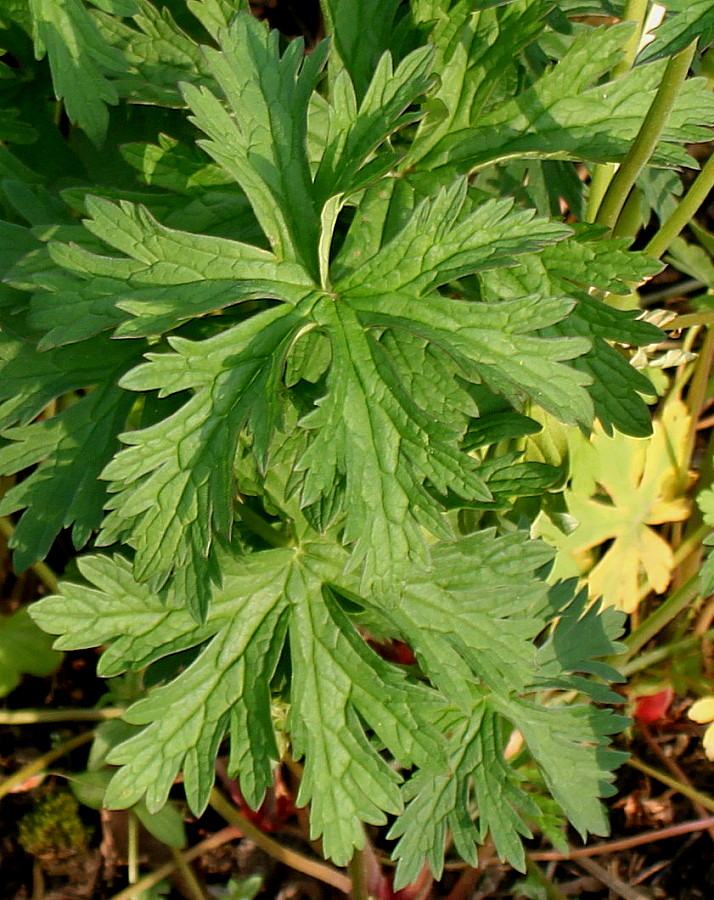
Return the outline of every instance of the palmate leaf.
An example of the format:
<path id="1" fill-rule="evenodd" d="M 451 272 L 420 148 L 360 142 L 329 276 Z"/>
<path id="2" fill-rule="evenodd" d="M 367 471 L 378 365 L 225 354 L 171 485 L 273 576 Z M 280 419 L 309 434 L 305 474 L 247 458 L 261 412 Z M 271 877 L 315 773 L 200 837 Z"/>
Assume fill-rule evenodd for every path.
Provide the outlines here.
<path id="1" fill-rule="evenodd" d="M 589 657 L 614 652 L 612 620 L 580 651 L 568 641 L 583 616 L 582 604 L 570 612 L 571 592 L 552 593 L 536 573 L 551 556 L 549 549 L 519 533 L 498 537 L 491 531 L 432 547 L 433 581 L 423 578 L 406 586 L 404 601 L 388 608 L 354 594 L 355 579 L 343 572 L 347 552 L 331 538 L 243 556 L 222 555 L 223 585 L 215 588 L 205 624 L 198 626 L 172 588 L 163 598 L 133 578 L 129 560 L 91 556 L 79 563 L 88 585 L 63 585 L 61 594 L 33 605 L 33 616 L 46 631 L 60 634 L 59 650 L 109 644 L 98 670 L 113 676 L 128 667 L 141 668 L 170 653 L 200 646 L 199 654 L 186 670 L 133 705 L 124 718 L 144 729 L 111 752 L 110 762 L 119 765 L 105 802 L 123 808 L 145 797 L 149 810 L 160 808 L 180 770 L 191 807 L 198 814 L 204 809 L 214 779 L 213 764 L 223 736 L 231 736 L 229 767 L 252 806 L 260 803 L 277 756 L 267 688 L 288 632 L 290 647 L 290 721 L 294 756 L 306 758 L 299 803 L 310 802 L 312 835 L 323 836 L 324 851 L 341 865 L 363 841 L 359 821 L 378 823 L 409 804 L 391 836 L 406 835 L 398 847 L 400 883 L 405 883 L 427 858 L 437 875 L 443 863 L 443 829 L 451 827 L 459 853 L 474 861 L 474 846 L 490 830 L 499 852 L 518 866 L 523 860 L 519 836 L 529 834 L 528 822 L 538 823 L 538 809 L 523 790 L 515 763 L 502 758 L 509 729 L 518 728 L 558 802 L 579 830 L 600 832 L 606 825 L 597 800 L 620 756 L 602 751 L 603 736 L 622 724 L 608 712 L 584 707 L 542 707 L 520 695 L 533 691 L 541 658 L 546 687 L 571 688 L 571 672 L 606 671 Z M 375 655 L 351 622 L 348 610 L 363 606 L 410 642 L 436 691 L 406 679 L 403 670 Z M 564 631 L 562 638 L 550 636 L 539 658 L 532 640 L 553 618 Z M 417 771 L 399 794 L 399 776 L 390 759 Z M 473 824 L 467 810 L 472 795 L 479 818 Z M 587 800 L 579 793 L 589 783 Z"/>
<path id="2" fill-rule="evenodd" d="M 528 585 L 521 579 L 526 569 L 537 564 L 540 547 L 528 544 L 517 534 L 495 540 L 488 532 L 480 532 L 452 546 L 435 549 L 435 576 L 431 585 L 408 589 L 405 602 L 393 617 L 409 616 L 412 626 L 400 621 L 400 627 L 410 634 L 418 659 L 434 684 L 456 704 L 442 725 L 449 736 L 450 763 L 446 769 L 426 768 L 402 788 L 408 808 L 390 830 L 390 837 L 400 837 L 394 856 L 399 859 L 396 886 L 413 882 L 425 856 L 437 878 L 443 868 L 443 840 L 447 826 L 462 857 L 476 865 L 475 847 L 489 830 L 500 856 L 523 870 L 524 854 L 518 835 L 530 835 L 529 823 L 539 824 L 539 814 L 532 798 L 520 788 L 518 770 L 503 755 L 509 732 L 517 728 L 551 792 L 579 832 L 607 833 L 607 817 L 597 798 L 611 794 L 612 769 L 621 763 L 624 755 L 605 749 L 608 734 L 621 729 L 626 721 L 606 710 L 585 706 L 540 706 L 527 697 L 528 685 L 515 686 L 519 664 L 527 681 L 526 670 L 545 686 L 585 691 L 606 702 L 608 693 L 584 680 L 578 672 L 596 672 L 607 677 L 613 673 L 596 658 L 617 652 L 616 638 L 622 629 L 622 617 L 617 614 L 587 624 L 582 595 L 573 598 L 572 584 L 556 591 L 546 600 L 546 585 L 534 578 Z M 499 655 L 497 640 L 506 631 L 496 623 L 501 615 L 518 636 L 525 656 L 513 660 L 516 640 L 509 641 L 508 661 Z M 557 624 L 538 653 L 538 664 L 534 667 L 527 654 L 534 649 L 531 636 L 552 616 Z M 450 594 L 454 605 L 442 619 L 438 603 Z M 571 638 L 580 627 L 587 635 L 587 646 L 573 644 Z M 474 824 L 464 811 L 474 804 L 479 818 Z M 487 566 L 487 589 L 481 588 L 481 564 Z M 473 627 L 477 624 L 487 629 L 475 643 Z M 485 687 L 473 685 L 474 673 L 483 686 L 484 671 L 490 676 Z M 465 615 L 469 621 L 465 631 L 457 615 Z M 515 696 L 506 686 L 509 681 L 515 688 Z M 513 600 L 504 608 L 503 596 Z M 493 654 L 484 658 L 484 646 Z"/>
<path id="3" fill-rule="evenodd" d="M 81 0 L 65 0 L 61 4 L 51 0 L 29 0 L 32 15 L 35 52 L 38 59 L 48 54 L 56 94 L 64 103 L 70 120 L 79 124 L 97 145 L 104 140 L 109 118 L 105 104 L 117 104 L 118 95 L 111 79 L 127 69 L 127 64 L 122 54 L 104 40 L 93 19 Z"/>
<path id="4" fill-rule="evenodd" d="M 422 190 L 434 185 L 447 183 L 456 174 L 472 172 L 489 164 L 510 159 L 582 159 L 596 162 L 619 161 L 628 149 L 660 83 L 664 61 L 639 66 L 613 81 L 601 83 L 600 79 L 617 60 L 631 30 L 629 23 L 586 31 L 577 37 L 561 60 L 547 71 L 528 89 L 482 116 L 477 116 L 469 127 L 447 133 L 418 163 L 417 169 L 410 177 Z M 688 79 L 683 88 L 662 139 L 652 158 L 654 164 L 693 166 L 693 160 L 680 145 L 683 141 L 709 140 L 703 124 L 712 120 L 714 101 L 699 79 Z M 414 144 L 414 153 L 418 153 L 418 143 Z"/>
<path id="5" fill-rule="evenodd" d="M 335 601 L 322 594 L 324 580 L 337 578 L 344 562 L 344 551 L 335 543 L 257 552 L 248 558 L 222 558 L 224 585 L 215 591 L 206 625 L 199 627 L 170 591 L 165 601 L 132 578 L 130 564 L 122 558 L 89 557 L 81 562 L 82 572 L 92 586 L 66 585 L 64 595 L 33 606 L 35 617 L 47 631 L 65 634 L 57 643 L 64 647 L 116 642 L 100 664 L 103 675 L 115 674 L 131 663 L 139 667 L 170 651 L 206 643 L 196 660 L 171 683 L 157 688 L 127 712 L 127 721 L 147 727 L 111 752 L 110 761 L 121 766 L 105 797 L 109 806 L 128 806 L 145 796 L 149 811 L 161 808 L 178 772 L 183 771 L 188 801 L 196 814 L 204 810 L 213 781 L 215 757 L 224 734 L 231 734 L 230 772 L 239 777 L 242 791 L 253 807 L 260 804 L 278 756 L 270 715 L 268 686 L 288 628 L 291 649 L 294 752 L 308 755 L 300 802 L 311 800 L 311 827 L 316 837 L 324 833 L 329 855 L 344 864 L 363 841 L 359 821 L 384 821 L 384 812 L 401 809 L 397 775 L 366 736 L 365 726 L 406 766 L 441 758 L 441 738 L 430 721 L 440 700 L 435 692 L 407 681 L 402 672 L 369 649 Z M 88 611 L 101 612 L 87 628 Z"/>
<path id="6" fill-rule="evenodd" d="M 133 315 L 117 329 L 117 335 L 130 337 L 163 333 L 183 321 L 248 299 L 272 297 L 294 303 L 311 292 L 311 283 L 301 266 L 276 260 L 272 253 L 242 242 L 184 232 L 162 226 L 145 208 L 125 201 L 117 205 L 100 198 L 89 198 L 86 203 L 91 218 L 85 220 L 85 226 L 96 236 L 130 258 L 101 256 L 74 245 L 50 245 L 54 261 L 87 279 L 91 296 L 102 290 L 101 307 L 106 323 L 117 318 L 116 307 Z M 88 307 L 89 328 L 96 328 L 96 309 Z"/>
<path id="7" fill-rule="evenodd" d="M 633 251 L 623 251 L 627 242 L 599 239 L 597 230 L 584 229 L 571 239 L 546 249 L 540 254 L 523 257 L 515 267 L 479 274 L 484 299 L 491 300 L 522 296 L 525 292 L 561 293 L 574 299 L 577 303 L 569 317 L 544 329 L 539 333 L 549 337 L 579 335 L 590 340 L 591 349 L 573 361 L 572 365 L 593 379 L 588 389 L 593 401 L 596 414 L 607 431 L 613 428 L 635 436 L 645 436 L 652 432 L 650 412 L 640 395 L 652 393 L 651 383 L 611 346 L 612 341 L 640 346 L 660 342 L 663 334 L 650 324 L 636 319 L 636 313 L 622 311 L 606 304 L 587 291 L 592 288 L 618 293 L 628 293 L 628 283 L 637 282 L 655 274 L 660 265 Z"/>
<path id="8" fill-rule="evenodd" d="M 119 96 L 141 103 L 159 104 L 169 106 L 183 106 L 179 83 L 207 84 L 211 81 L 198 45 L 178 27 L 166 5 L 159 9 L 148 0 L 131 0 L 132 10 L 127 12 L 131 19 L 123 20 L 117 15 L 96 11 L 92 17 L 104 39 L 125 62 L 125 71 L 113 80 L 113 85 Z"/>
<path id="9" fill-rule="evenodd" d="M 470 127 L 494 105 L 509 99 L 518 76 L 519 53 L 539 36 L 546 26 L 545 14 L 551 5 L 547 0 L 513 3 L 486 11 L 470 0 L 462 0 L 454 5 L 448 0 L 415 4 L 414 18 L 432 27 L 428 38 L 436 49 L 435 68 L 441 75 L 438 85 L 430 94 L 430 101 L 436 101 L 446 111 L 446 115 L 429 117 L 421 124 L 408 158 L 411 164 L 423 158 L 449 133 Z"/>
<path id="10" fill-rule="evenodd" d="M 107 488 L 96 477 L 118 447 L 118 434 L 124 426 L 132 403 L 132 399 L 116 387 L 116 380 L 138 359 L 142 345 L 123 345 L 100 339 L 42 353 L 38 351 L 33 335 L 13 335 L 7 327 L 0 335 L 0 426 L 3 436 L 11 442 L 0 449 L 0 472 L 8 476 L 39 463 L 38 468 L 23 481 L 11 488 L 0 502 L 3 516 L 25 509 L 9 543 L 14 549 L 14 561 L 19 570 L 46 556 L 54 539 L 63 527 L 73 526 L 73 540 L 77 548 L 82 547 L 101 522 Z M 68 392 L 92 389 L 56 416 L 32 423 L 45 406 Z"/>
<path id="11" fill-rule="evenodd" d="M 124 426 L 133 401 L 130 395 L 111 384 L 98 387 L 87 396 L 54 417 L 29 425 L 5 429 L 2 436 L 13 442 L 0 449 L 0 471 L 9 476 L 39 464 L 29 476 L 9 490 L 0 502 L 0 515 L 8 515 L 26 508 L 10 540 L 14 564 L 19 571 L 47 555 L 55 538 L 63 528 L 72 526 L 72 539 L 76 548 L 81 548 L 101 523 L 107 494 L 106 486 L 97 478 L 118 447 L 118 435 Z"/>
<path id="12" fill-rule="evenodd" d="M 228 108 L 208 89 L 185 86 L 185 99 L 194 112 L 193 120 L 210 138 L 199 143 L 241 186 L 252 203 L 254 211 L 277 257 L 300 263 L 313 278 L 318 278 L 317 252 L 320 210 L 316 210 L 311 188 L 311 176 L 304 148 L 307 125 L 307 105 L 326 58 L 327 44 L 322 42 L 310 56 L 304 58 L 302 41 L 293 41 L 283 55 L 279 55 L 278 32 L 267 32 L 251 15 L 237 15 L 224 37 L 221 52 L 206 49 L 205 53 L 214 76 L 226 97 Z"/>
<path id="13" fill-rule="evenodd" d="M 359 100 L 366 93 L 379 59 L 390 46 L 393 38 L 393 24 L 400 0 L 326 0 L 325 9 L 334 37 L 336 54 L 349 75 Z M 370 41 L 364 41 L 364 31 L 369 29 Z"/>
<path id="14" fill-rule="evenodd" d="M 206 615 L 211 580 L 220 579 L 214 556 L 214 534 L 229 540 L 233 522 L 233 463 L 241 430 L 250 423 L 258 456 L 264 456 L 271 433 L 279 422 L 279 399 L 280 373 L 299 320 L 285 307 L 274 307 L 209 340 L 198 343 L 178 338 L 169 339 L 175 353 L 149 355 L 150 362 L 131 371 L 121 384 L 133 390 L 158 390 L 161 397 L 192 388 L 195 393 L 175 414 L 148 428 L 121 436 L 129 446 L 116 455 L 103 472 L 115 496 L 107 502 L 108 513 L 97 541 L 102 545 L 122 539 L 135 548 L 134 571 L 138 579 L 148 581 L 158 590 L 173 573 L 193 613 L 200 619 Z"/>

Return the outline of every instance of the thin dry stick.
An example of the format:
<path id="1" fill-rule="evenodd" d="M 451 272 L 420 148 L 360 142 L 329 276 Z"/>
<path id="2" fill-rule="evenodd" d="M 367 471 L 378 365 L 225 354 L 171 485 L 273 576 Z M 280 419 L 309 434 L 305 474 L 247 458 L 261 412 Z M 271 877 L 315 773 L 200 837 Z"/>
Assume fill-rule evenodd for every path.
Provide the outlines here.
<path id="1" fill-rule="evenodd" d="M 74 749 L 90 741 L 94 736 L 94 731 L 89 731 L 68 740 L 29 763 L 5 779 L 0 784 L 0 799 L 33 776 L 43 771 L 52 763 Z"/>
<path id="2" fill-rule="evenodd" d="M 137 882 L 114 895 L 110 900 L 131 900 L 160 882 L 170 875 L 177 866 L 175 861 L 162 865 L 150 874 L 143 877 Z M 183 861 L 187 864 L 202 854 L 218 847 L 232 840 L 239 839 L 242 835 L 234 826 L 229 826 L 202 841 L 181 855 Z"/>
<path id="3" fill-rule="evenodd" d="M 687 786 L 692 787 L 691 781 L 674 759 L 668 758 L 652 735 L 648 727 L 644 723 L 640 723 L 640 730 L 650 748 L 672 775 Z M 700 804 L 697 800 L 692 800 L 693 805 L 697 814 L 702 818 L 706 815 L 706 808 Z M 710 836 L 714 841 L 714 825 L 707 829 Z"/>
<path id="4" fill-rule="evenodd" d="M 704 830 L 714 825 L 714 815 L 647 832 L 627 838 L 602 843 L 587 847 L 570 849 L 567 855 L 557 851 L 549 851 L 533 852 L 528 855 L 535 861 L 559 861 L 583 858 L 618 852 L 657 841 L 690 833 Z"/>
<path id="5" fill-rule="evenodd" d="M 210 794 L 209 805 L 230 824 L 237 828 L 270 856 L 278 861 L 294 869 L 331 885 L 346 894 L 350 893 L 352 887 L 350 878 L 336 869 L 283 846 L 263 833 L 236 809 L 215 787 Z"/>
<path id="6" fill-rule="evenodd" d="M 575 861 L 579 866 L 592 875 L 613 892 L 624 900 L 651 900 L 650 895 L 641 891 L 631 887 L 623 881 L 592 860 L 587 858 L 582 858 Z"/>

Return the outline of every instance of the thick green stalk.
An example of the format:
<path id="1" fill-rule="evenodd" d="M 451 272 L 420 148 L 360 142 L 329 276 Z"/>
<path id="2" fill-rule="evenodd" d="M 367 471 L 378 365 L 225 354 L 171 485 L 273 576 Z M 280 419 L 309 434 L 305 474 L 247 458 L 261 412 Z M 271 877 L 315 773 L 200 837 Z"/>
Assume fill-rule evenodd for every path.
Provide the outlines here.
<path id="1" fill-rule="evenodd" d="M 714 187 L 714 156 L 710 156 L 707 162 L 698 176 L 673 212 L 646 246 L 644 252 L 654 258 L 660 259 L 674 240 L 688 224 Z"/>
<path id="2" fill-rule="evenodd" d="M 628 0 L 622 17 L 623 21 L 634 22 L 636 27 L 631 36 L 623 48 L 624 55 L 612 71 L 613 78 L 623 74 L 631 68 L 635 60 L 647 15 L 648 7 L 648 0 Z M 594 222 L 600 205 L 610 183 L 616 171 L 616 165 L 609 163 L 595 165 L 590 183 L 585 221 Z"/>
<path id="3" fill-rule="evenodd" d="M 666 125 L 680 90 L 687 76 L 696 48 L 696 42 L 692 42 L 688 47 L 681 51 L 669 60 L 659 87 L 646 116 L 634 141 L 608 188 L 597 215 L 595 221 L 610 228 L 614 227 L 630 192 L 638 176 L 651 157 Z"/>
<path id="4" fill-rule="evenodd" d="M 627 647 L 625 652 L 611 660 L 616 667 L 618 663 L 624 663 L 631 659 L 642 647 L 687 608 L 692 601 L 698 596 L 699 590 L 698 576 L 693 576 L 683 585 L 658 606 L 624 641 Z"/>

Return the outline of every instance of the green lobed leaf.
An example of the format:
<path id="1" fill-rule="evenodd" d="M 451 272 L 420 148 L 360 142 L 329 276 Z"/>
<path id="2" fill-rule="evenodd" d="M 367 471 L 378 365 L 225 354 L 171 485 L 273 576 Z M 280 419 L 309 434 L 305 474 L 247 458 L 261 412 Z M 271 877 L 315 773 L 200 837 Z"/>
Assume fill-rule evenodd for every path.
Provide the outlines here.
<path id="1" fill-rule="evenodd" d="M 220 52 L 208 49 L 204 52 L 214 76 L 226 99 L 224 104 L 208 89 L 187 85 L 184 90 L 185 98 L 194 113 L 193 121 L 210 139 L 198 142 L 243 188 L 277 257 L 301 264 L 314 279 L 318 277 L 317 252 L 320 211 L 316 209 L 311 189 L 311 177 L 304 149 L 307 125 L 307 105 L 325 60 L 328 45 L 323 42 L 307 57 L 303 57 L 301 40 L 293 41 L 280 57 L 277 32 L 269 32 L 250 14 L 238 14 L 225 34 Z"/>
<path id="2" fill-rule="evenodd" d="M 287 307 L 274 307 L 202 343 L 171 337 L 172 354 L 149 354 L 149 362 L 133 370 L 122 381 L 123 387 L 135 390 L 158 390 L 161 397 L 194 387 L 195 394 L 174 414 L 150 427 L 121 435 L 128 446 L 117 454 L 102 473 L 113 495 L 97 542 L 107 545 L 121 538 L 135 549 L 134 571 L 138 580 L 147 581 L 158 591 L 174 573 L 193 614 L 200 620 L 206 615 L 211 582 L 221 580 L 214 553 L 214 537 L 230 538 L 235 511 L 233 465 L 241 430 L 250 423 L 259 453 L 265 454 L 271 434 L 279 421 L 278 388 L 283 361 L 298 322 Z"/>
<path id="3" fill-rule="evenodd" d="M 55 416 L 32 424 L 7 429 L 1 434 L 11 442 L 0 449 L 0 473 L 11 475 L 36 466 L 27 477 L 8 490 L 0 502 L 0 515 L 5 516 L 25 508 L 9 542 L 17 571 L 47 556 L 54 540 L 63 528 L 72 527 L 72 538 L 75 548 L 82 548 L 102 522 L 107 494 L 106 485 L 99 480 L 99 475 L 118 447 L 118 434 L 125 425 L 133 400 L 131 396 L 118 390 L 111 382 L 96 389 Z"/>
<path id="4" fill-rule="evenodd" d="M 665 21 L 657 27 L 654 33 L 654 39 L 638 54 L 637 63 L 642 64 L 678 53 L 693 41 L 697 41 L 699 50 L 703 52 L 714 40 L 714 3 L 710 0 L 667 0 Z"/>
<path id="5" fill-rule="evenodd" d="M 30 0 L 36 56 L 40 59 L 48 54 L 56 96 L 64 102 L 70 120 L 80 125 L 95 144 L 101 144 L 104 139 L 108 124 L 107 104 L 117 104 L 118 95 L 111 79 L 127 69 L 125 58 L 103 38 L 93 18 L 80 0 Z"/>
<path id="6" fill-rule="evenodd" d="M 359 101 L 367 92 L 369 83 L 382 55 L 390 47 L 393 36 L 392 28 L 400 0 L 326 0 L 324 11 L 330 26 L 336 54 L 349 75 Z M 369 31 L 370 39 L 364 40 L 365 31 Z"/>
<path id="7" fill-rule="evenodd" d="M 581 159 L 596 162 L 620 161 L 636 134 L 662 77 L 664 61 L 637 67 L 613 81 L 602 83 L 600 79 L 618 59 L 621 47 L 629 36 L 631 25 L 626 24 L 590 30 L 578 35 L 562 59 L 548 70 L 528 89 L 474 121 L 470 127 L 450 132 L 419 161 L 418 173 L 411 176 L 417 185 L 444 184 L 455 175 L 474 171 L 494 162 L 512 158 L 563 159 Z M 683 141 L 709 140 L 706 129 L 699 126 L 711 120 L 714 110 L 714 101 L 700 79 L 688 79 L 680 94 L 662 139 L 652 158 L 652 164 L 693 166 L 693 159 L 680 147 Z"/>

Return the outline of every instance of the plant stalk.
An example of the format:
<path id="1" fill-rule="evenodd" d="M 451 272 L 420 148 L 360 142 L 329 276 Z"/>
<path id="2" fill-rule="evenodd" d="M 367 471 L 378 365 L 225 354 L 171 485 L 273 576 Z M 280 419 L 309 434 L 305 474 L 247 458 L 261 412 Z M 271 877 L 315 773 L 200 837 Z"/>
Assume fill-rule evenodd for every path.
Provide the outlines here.
<path id="1" fill-rule="evenodd" d="M 13 725 L 42 724 L 58 722 L 83 721 L 101 721 L 118 718 L 125 712 L 124 708 L 107 707 L 99 709 L 68 709 L 46 710 L 0 710 L 0 725 Z"/>
<path id="2" fill-rule="evenodd" d="M 652 767 L 635 757 L 630 757 L 625 763 L 631 767 L 673 789 L 694 802 L 699 804 L 710 812 L 714 812 L 714 798 Z"/>
<path id="3" fill-rule="evenodd" d="M 611 73 L 613 78 L 620 76 L 629 70 L 634 63 L 646 20 L 648 8 L 648 0 L 628 0 L 622 16 L 623 21 L 634 22 L 636 27 L 630 38 L 623 47 L 623 57 L 613 68 Z M 595 164 L 590 182 L 586 211 L 584 217 L 586 222 L 594 222 L 603 199 L 610 183 L 618 167 L 613 163 Z"/>
<path id="4" fill-rule="evenodd" d="M 94 736 L 94 731 L 89 731 L 68 740 L 24 766 L 0 782 L 0 799 L 21 785 L 31 777 L 40 773 L 50 766 L 55 761 L 76 748 L 92 740 Z"/>
<path id="5" fill-rule="evenodd" d="M 623 641 L 628 650 L 611 660 L 612 664 L 616 666 L 627 662 L 650 640 L 687 608 L 690 603 L 697 597 L 699 592 L 698 578 L 695 574 L 665 600 Z"/>
<path id="6" fill-rule="evenodd" d="M 168 876 L 177 868 L 176 860 L 164 864 L 151 873 L 141 878 L 137 883 L 126 888 L 113 896 L 110 900 L 134 900 L 141 894 L 158 884 Z M 202 854 L 221 846 L 230 841 L 240 838 L 241 834 L 233 826 L 228 826 L 215 834 L 205 839 L 184 853 L 180 854 L 185 863 L 188 863 Z"/>
<path id="7" fill-rule="evenodd" d="M 657 259 L 661 258 L 674 240 L 688 224 L 705 201 L 710 192 L 714 187 L 714 156 L 710 156 L 699 174 L 673 212 L 665 221 L 643 250 L 646 254 Z"/>
<path id="8" fill-rule="evenodd" d="M 350 893 L 352 886 L 350 878 L 336 869 L 283 846 L 259 830 L 228 801 L 215 787 L 210 794 L 209 805 L 229 823 L 250 839 L 270 856 L 280 862 L 332 886 L 346 894 Z"/>
<path id="9" fill-rule="evenodd" d="M 696 48 L 696 41 L 689 45 L 669 60 L 659 87 L 637 135 L 609 186 L 594 221 L 611 229 L 615 226 L 629 194 L 633 187 L 638 176 L 651 157 L 666 125 L 679 92 L 687 76 Z"/>

